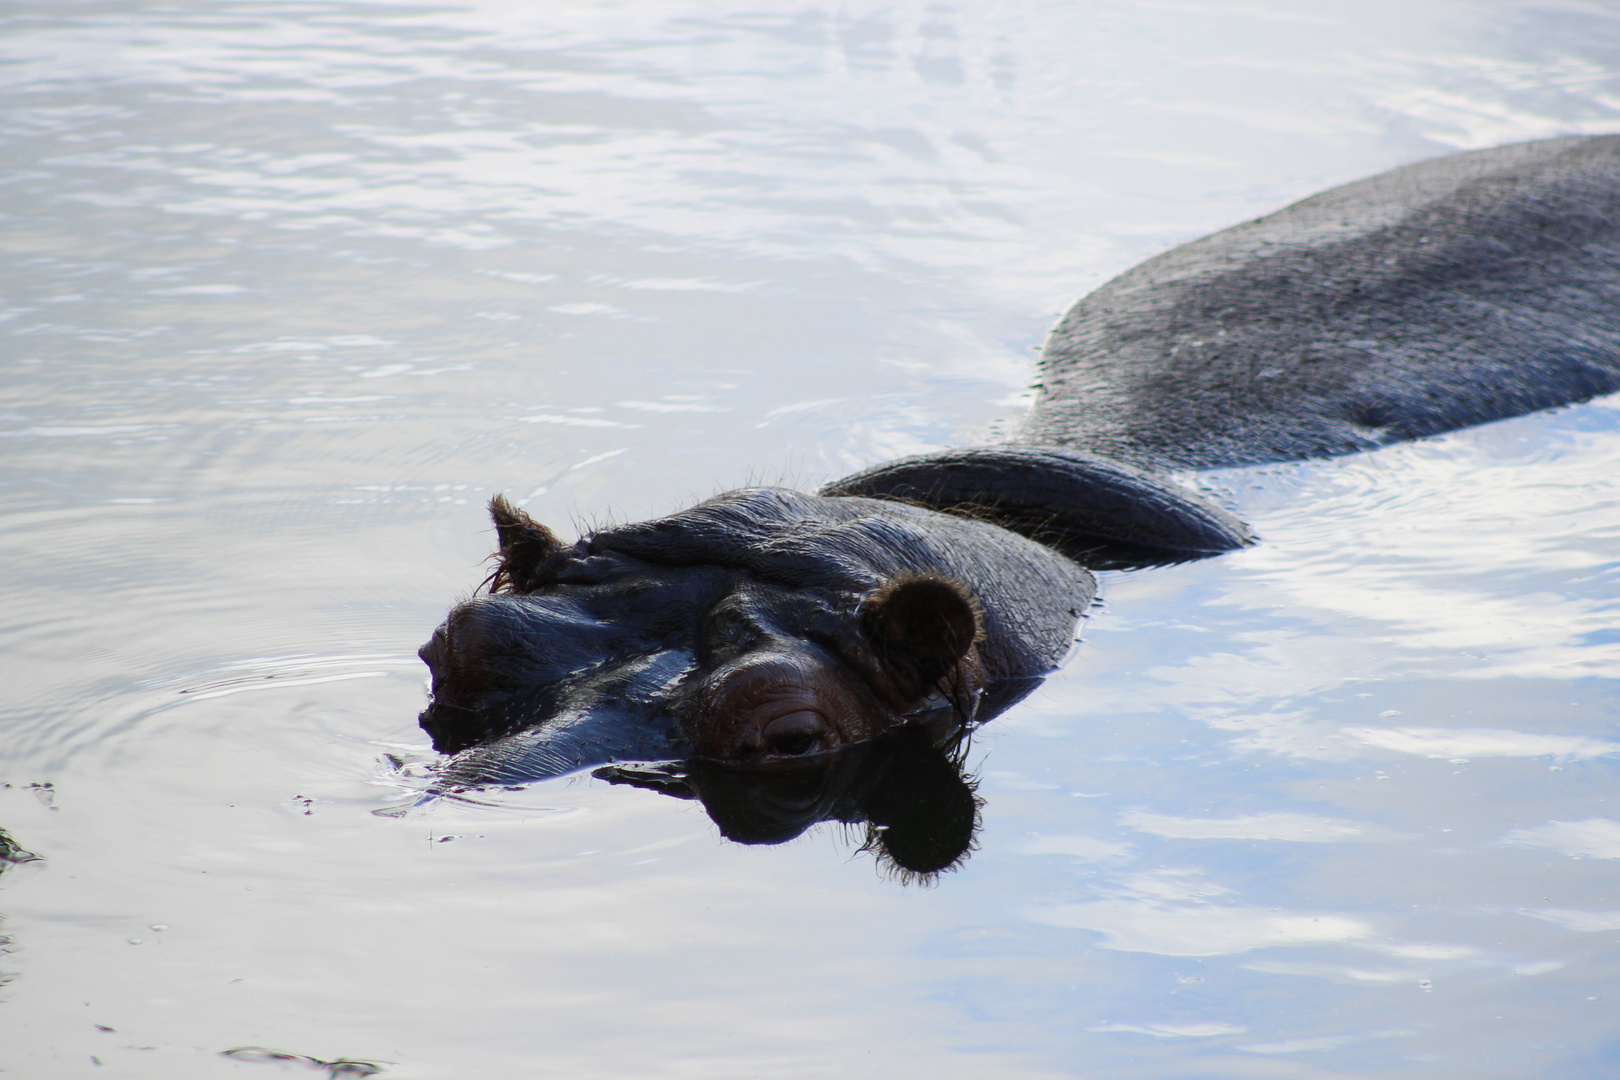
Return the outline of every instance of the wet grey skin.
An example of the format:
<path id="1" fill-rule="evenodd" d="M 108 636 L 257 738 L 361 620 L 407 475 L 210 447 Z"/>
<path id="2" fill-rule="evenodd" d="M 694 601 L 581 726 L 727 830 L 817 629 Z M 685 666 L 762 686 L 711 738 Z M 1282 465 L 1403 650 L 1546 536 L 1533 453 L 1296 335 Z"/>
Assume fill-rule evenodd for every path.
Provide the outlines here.
<path id="1" fill-rule="evenodd" d="M 943 742 L 1011 705 L 1065 658 L 1096 588 L 1090 569 L 1149 566 L 1217 555 L 1255 542 L 1246 525 L 1172 478 L 1173 472 L 1341 455 L 1591 398 L 1620 389 L 1620 136 L 1544 140 L 1430 160 L 1337 188 L 1147 260 L 1078 302 L 1051 333 L 1041 354 L 1039 396 L 1019 434 L 1005 445 L 945 451 L 876 466 L 809 494 L 775 487 L 733 491 L 666 518 L 595 532 L 568 546 L 501 499 L 491 505 L 500 536 L 499 564 L 486 593 L 454 609 L 421 654 L 433 671 L 433 701 L 420 720 L 448 759 L 441 777 L 449 787 L 520 783 L 614 761 L 695 759 L 758 772 L 826 768 L 846 748 L 927 716 Z"/>

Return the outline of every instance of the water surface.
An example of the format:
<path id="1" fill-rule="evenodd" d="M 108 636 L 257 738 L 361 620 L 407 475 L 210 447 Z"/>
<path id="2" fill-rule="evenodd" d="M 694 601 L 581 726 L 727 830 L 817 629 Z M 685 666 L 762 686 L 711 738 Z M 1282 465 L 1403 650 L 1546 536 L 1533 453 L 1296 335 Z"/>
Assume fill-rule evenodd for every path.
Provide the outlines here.
<path id="1" fill-rule="evenodd" d="M 1619 727 L 1620 404 L 1605 401 L 1342 461 L 1221 473 L 1199 481 L 1254 523 L 1264 545 L 1208 564 L 1105 577 L 1105 598 L 1067 669 L 973 740 L 984 822 L 976 854 L 929 889 L 898 884 L 832 825 L 782 847 L 734 846 L 693 805 L 580 777 L 410 810 L 432 756 L 415 724 L 426 674 L 413 654 L 449 605 L 479 581 L 492 539 L 480 504 L 502 491 L 563 531 L 659 513 L 750 479 L 808 485 L 903 453 L 994 438 L 1027 407 L 1032 350 L 1065 304 L 1143 257 L 1330 185 L 1448 151 L 1558 134 L 1620 131 L 1620 21 L 1602 4 L 1520 2 L 863 4 L 176 2 L 13 2 L 0 17 L 0 561 L 1 825 L 30 854 L 0 875 L 1 1067 L 19 1076 L 253 1077 L 300 1065 L 219 1054 L 242 1046 L 382 1066 L 385 1076 L 1588 1078 L 1620 1069 L 1614 1002 L 1620 928 Z"/>

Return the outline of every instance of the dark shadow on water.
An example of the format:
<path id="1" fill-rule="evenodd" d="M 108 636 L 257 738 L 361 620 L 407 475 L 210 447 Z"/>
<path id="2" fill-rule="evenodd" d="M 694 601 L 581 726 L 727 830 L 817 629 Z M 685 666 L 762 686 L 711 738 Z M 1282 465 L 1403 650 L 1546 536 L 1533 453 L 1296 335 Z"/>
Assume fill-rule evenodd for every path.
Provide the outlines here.
<path id="1" fill-rule="evenodd" d="M 974 847 L 982 805 L 963 766 L 969 740 L 960 733 L 941 741 L 925 725 L 909 724 L 884 736 L 788 769 L 758 770 L 699 759 L 677 762 L 613 764 L 594 770 L 595 777 L 700 802 L 725 837 L 742 845 L 777 845 L 793 839 L 826 820 L 866 829 L 861 849 L 872 853 L 880 866 L 904 883 L 926 884 L 961 865 Z"/>

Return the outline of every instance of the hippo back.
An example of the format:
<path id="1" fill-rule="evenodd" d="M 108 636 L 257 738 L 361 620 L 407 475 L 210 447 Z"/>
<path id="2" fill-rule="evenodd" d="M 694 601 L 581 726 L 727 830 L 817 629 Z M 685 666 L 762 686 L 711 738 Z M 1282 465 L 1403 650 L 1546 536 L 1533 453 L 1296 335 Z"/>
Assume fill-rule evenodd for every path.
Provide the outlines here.
<path id="1" fill-rule="evenodd" d="M 1026 444 L 1074 448 L 1145 466 L 1202 468 L 1338 455 L 1590 398 L 1620 389 L 1620 135 L 1523 143 L 1418 163 L 1316 195 L 1277 212 L 1171 250 L 1121 275 L 1078 302 L 1052 332 L 1042 352 L 1040 397 L 1019 439 Z"/>

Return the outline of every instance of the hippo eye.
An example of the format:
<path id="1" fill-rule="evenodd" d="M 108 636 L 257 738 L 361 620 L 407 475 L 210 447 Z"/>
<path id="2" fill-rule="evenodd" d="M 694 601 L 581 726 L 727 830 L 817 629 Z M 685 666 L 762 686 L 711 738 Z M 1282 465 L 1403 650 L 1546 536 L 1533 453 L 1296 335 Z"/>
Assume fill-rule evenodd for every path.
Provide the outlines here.
<path id="1" fill-rule="evenodd" d="M 810 710 L 797 710 L 772 719 L 767 725 L 763 733 L 764 748 L 767 753 L 787 757 L 803 756 L 823 749 L 828 733 L 828 726 L 820 714 Z"/>
<path id="2" fill-rule="evenodd" d="M 809 752 L 817 746 L 818 740 L 813 734 L 806 732 L 798 732 L 772 742 L 770 750 L 775 753 L 786 756 L 800 756 Z"/>

